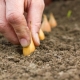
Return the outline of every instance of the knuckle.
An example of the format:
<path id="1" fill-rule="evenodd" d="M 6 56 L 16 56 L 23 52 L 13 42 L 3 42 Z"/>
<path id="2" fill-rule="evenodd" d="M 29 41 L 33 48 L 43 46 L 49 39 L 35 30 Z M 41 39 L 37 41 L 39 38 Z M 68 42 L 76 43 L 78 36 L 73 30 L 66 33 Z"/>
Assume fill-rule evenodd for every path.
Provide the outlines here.
<path id="1" fill-rule="evenodd" d="M 13 23 L 19 23 L 21 19 L 21 18 L 20 14 L 16 13 L 12 12 L 14 13 L 9 13 L 11 14 L 7 15 L 7 17 L 6 17 L 8 22 Z"/>

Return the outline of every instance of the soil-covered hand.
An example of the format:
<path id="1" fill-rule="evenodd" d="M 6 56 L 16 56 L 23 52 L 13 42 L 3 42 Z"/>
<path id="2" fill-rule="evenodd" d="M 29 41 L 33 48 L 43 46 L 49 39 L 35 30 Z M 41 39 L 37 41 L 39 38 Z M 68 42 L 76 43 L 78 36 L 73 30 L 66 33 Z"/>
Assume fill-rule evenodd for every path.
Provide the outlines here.
<path id="1" fill-rule="evenodd" d="M 34 44 L 38 46 L 40 44 L 38 34 L 40 27 L 42 14 L 44 9 L 44 0 L 0 0 L 0 33 L 2 33 L 8 40 L 14 44 L 19 44 L 19 43 L 24 47 L 28 46 L 30 43 L 31 38 L 30 35 L 31 33 L 34 43 L 36 43 Z M 27 15 L 25 18 L 24 14 L 26 11 Z"/>

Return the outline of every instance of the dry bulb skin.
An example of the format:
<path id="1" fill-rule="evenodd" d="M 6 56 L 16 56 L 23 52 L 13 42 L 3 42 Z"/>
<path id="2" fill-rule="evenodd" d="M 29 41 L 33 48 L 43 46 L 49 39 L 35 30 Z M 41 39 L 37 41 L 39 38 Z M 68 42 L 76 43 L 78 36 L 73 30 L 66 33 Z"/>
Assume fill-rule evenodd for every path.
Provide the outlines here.
<path id="1" fill-rule="evenodd" d="M 57 23 L 52 13 L 50 13 L 50 16 L 49 23 L 52 29 L 53 28 L 57 26 Z"/>
<path id="2" fill-rule="evenodd" d="M 43 21 L 41 27 L 42 31 L 49 32 L 51 32 L 51 28 L 46 15 L 43 15 Z"/>

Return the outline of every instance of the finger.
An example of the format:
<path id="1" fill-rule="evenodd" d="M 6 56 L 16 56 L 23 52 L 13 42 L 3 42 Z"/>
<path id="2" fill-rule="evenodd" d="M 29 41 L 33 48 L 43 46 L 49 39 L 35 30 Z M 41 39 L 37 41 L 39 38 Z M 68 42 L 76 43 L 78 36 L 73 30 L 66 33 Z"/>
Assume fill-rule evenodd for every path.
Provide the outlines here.
<path id="1" fill-rule="evenodd" d="M 12 25 L 17 36 L 22 46 L 25 47 L 29 45 L 30 43 L 30 34 L 29 30 L 27 26 L 26 20 L 23 13 L 24 13 L 24 0 L 5 0 L 6 2 L 6 17 L 8 22 Z"/>
<path id="2" fill-rule="evenodd" d="M 11 27 L 10 29 L 10 24 L 9 26 L 6 20 L 6 18 L 5 14 L 6 16 L 5 11 L 6 11 L 5 8 L 5 4 L 4 0 L 0 0 L 0 12 L 1 10 L 0 15 L 0 31 L 11 43 L 15 44 L 19 44 L 19 42 L 16 35 L 15 34 L 13 29 Z"/>
<path id="3" fill-rule="evenodd" d="M 36 3 L 35 0 L 31 0 L 31 2 L 29 2 L 30 6 L 29 4 L 28 15 L 28 26 L 30 27 L 32 34 L 33 39 L 36 46 L 38 46 L 40 43 L 38 33 L 40 28 L 42 15 L 44 8 L 44 4 L 43 0 L 36 0 Z"/>

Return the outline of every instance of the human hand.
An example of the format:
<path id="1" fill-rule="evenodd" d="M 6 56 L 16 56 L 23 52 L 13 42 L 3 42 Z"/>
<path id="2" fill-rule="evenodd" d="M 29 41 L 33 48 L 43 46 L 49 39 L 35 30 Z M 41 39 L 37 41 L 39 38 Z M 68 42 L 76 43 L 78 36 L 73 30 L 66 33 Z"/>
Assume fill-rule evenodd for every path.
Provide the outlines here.
<path id="1" fill-rule="evenodd" d="M 19 44 L 19 43 L 24 47 L 28 46 L 30 44 L 30 40 L 31 40 L 30 34 L 32 34 L 32 37 L 35 44 L 37 46 L 40 44 L 38 34 L 40 27 L 41 23 L 41 19 L 44 8 L 44 0 L 0 0 L 0 33 L 2 33 L 11 43 L 15 44 Z M 27 15 L 25 18 L 24 13 L 25 11 L 27 14 Z"/>

